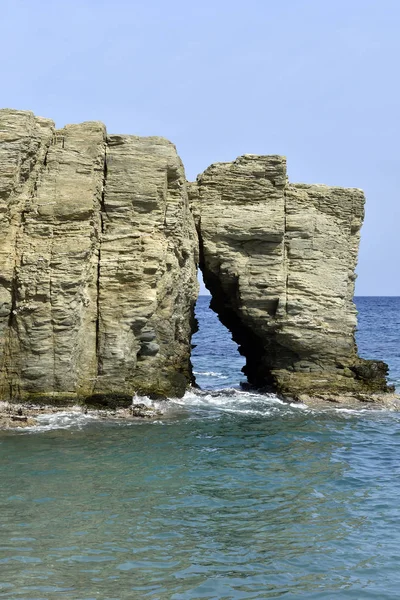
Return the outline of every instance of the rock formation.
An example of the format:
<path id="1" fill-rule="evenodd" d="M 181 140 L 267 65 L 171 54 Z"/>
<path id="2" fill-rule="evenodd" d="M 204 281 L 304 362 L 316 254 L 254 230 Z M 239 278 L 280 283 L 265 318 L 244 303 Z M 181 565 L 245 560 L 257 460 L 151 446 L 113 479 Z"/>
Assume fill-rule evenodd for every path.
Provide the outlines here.
<path id="1" fill-rule="evenodd" d="M 212 295 L 211 306 L 232 334 L 246 360 L 245 372 L 250 383 L 258 387 L 270 386 L 285 395 L 297 396 L 302 393 L 333 392 L 372 392 L 386 390 L 387 367 L 384 363 L 359 359 L 355 342 L 356 310 L 353 301 L 355 274 L 360 232 L 364 214 L 364 196 L 361 190 L 318 185 L 288 184 L 285 157 L 245 155 L 230 163 L 218 163 L 209 167 L 189 189 L 200 238 L 200 262 L 205 282 Z"/>
<path id="2" fill-rule="evenodd" d="M 107 136 L 104 125 L 94 122 L 67 126 L 58 132 L 51 121 L 35 117 L 31 112 L 1 110 L 0 115 L 0 202 L 1 208 L 0 253 L 0 397 L 4 399 L 72 402 L 79 400 L 130 403 L 134 392 L 167 396 L 182 395 L 191 381 L 190 350 L 194 306 L 198 287 L 196 276 L 197 240 L 193 219 L 189 210 L 183 166 L 172 143 L 160 138 L 141 138 L 133 136 Z"/>
<path id="3" fill-rule="evenodd" d="M 104 125 L 95 121 L 56 130 L 53 122 L 24 111 L 0 110 L 0 400 L 68 403 L 79 401 L 95 404 L 128 405 L 135 393 L 161 397 L 181 396 L 192 381 L 190 360 L 191 336 L 195 328 L 193 312 L 198 290 L 196 272 L 199 254 L 205 280 L 213 296 L 212 305 L 239 345 L 246 359 L 246 374 L 250 383 L 260 387 L 271 385 L 281 393 L 297 396 L 304 391 L 365 392 L 386 390 L 386 364 L 358 359 L 354 337 L 356 314 L 352 299 L 364 197 L 360 190 L 288 184 L 284 157 L 245 155 L 232 163 L 211 165 L 194 184 L 186 184 L 183 167 L 173 144 L 162 138 L 107 134 Z"/>

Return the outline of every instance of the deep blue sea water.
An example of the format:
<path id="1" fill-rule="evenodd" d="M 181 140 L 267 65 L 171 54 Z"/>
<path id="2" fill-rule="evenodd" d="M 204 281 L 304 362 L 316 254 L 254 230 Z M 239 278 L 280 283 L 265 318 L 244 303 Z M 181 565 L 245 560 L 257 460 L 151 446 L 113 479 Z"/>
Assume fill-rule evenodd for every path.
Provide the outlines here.
<path id="1" fill-rule="evenodd" d="M 196 312 L 199 323 L 199 331 L 194 337 L 194 341 L 197 345 L 193 352 L 193 361 L 195 369 L 197 383 L 204 389 L 219 389 L 225 387 L 236 387 L 239 381 L 246 381 L 240 371 L 244 363 L 244 359 L 238 354 L 236 345 L 232 342 L 230 334 L 220 323 L 216 314 L 209 310 L 210 296 L 200 296 Z M 383 360 L 390 365 L 390 383 L 397 385 L 400 392 L 400 297 L 359 297 L 355 299 L 358 312 L 358 324 L 357 339 L 360 355 L 366 358 Z"/>
<path id="2" fill-rule="evenodd" d="M 238 389 L 242 361 L 228 334 L 207 307 L 209 298 L 201 297 L 197 310 L 200 327 L 193 356 L 194 368 L 203 390 L 190 392 L 181 400 L 171 400 L 164 416 L 156 422 L 106 423 L 84 416 L 67 414 L 43 417 L 40 426 L 28 431 L 0 432 L 0 598 L 11 600 L 91 600 L 150 599 L 154 600 L 241 599 L 396 599 L 400 597 L 400 414 L 384 410 L 316 410 L 284 404 L 272 395 L 257 395 Z M 391 381 L 400 386 L 400 298 L 359 298 L 359 345 L 362 356 L 381 358 L 389 362 Z"/>

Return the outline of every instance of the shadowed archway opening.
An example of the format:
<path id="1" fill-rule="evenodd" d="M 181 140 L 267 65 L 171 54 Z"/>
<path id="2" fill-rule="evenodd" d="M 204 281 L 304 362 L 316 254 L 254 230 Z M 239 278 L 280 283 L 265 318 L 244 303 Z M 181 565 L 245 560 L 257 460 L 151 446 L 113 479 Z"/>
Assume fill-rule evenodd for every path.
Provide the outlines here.
<path id="1" fill-rule="evenodd" d="M 210 308 L 211 296 L 203 282 L 201 271 L 199 269 L 200 294 L 196 304 L 195 313 L 198 325 L 198 330 L 193 336 L 192 340 L 193 348 L 191 356 L 191 360 L 193 367 L 193 372 L 197 385 L 202 389 L 238 388 L 242 382 L 246 382 L 246 376 L 241 372 L 246 360 L 239 353 L 238 346 L 232 339 L 232 334 L 220 321 L 216 313 Z"/>

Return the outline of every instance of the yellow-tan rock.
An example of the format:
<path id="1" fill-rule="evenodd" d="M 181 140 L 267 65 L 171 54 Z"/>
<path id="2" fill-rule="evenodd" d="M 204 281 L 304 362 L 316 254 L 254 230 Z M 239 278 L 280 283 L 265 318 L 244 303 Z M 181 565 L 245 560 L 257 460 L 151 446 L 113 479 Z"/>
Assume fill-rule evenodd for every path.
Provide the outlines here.
<path id="1" fill-rule="evenodd" d="M 184 171 L 174 146 L 162 138 L 138 138 L 134 136 L 107 136 L 104 124 L 90 122 L 55 130 L 53 123 L 23 111 L 1 110 L 0 115 L 0 353 L 0 395 L 3 399 L 72 402 L 81 399 L 101 403 L 105 401 L 129 403 L 136 392 L 165 396 L 182 395 L 191 381 L 190 348 L 194 306 L 198 286 L 196 277 L 197 239 L 192 215 L 189 211 Z"/>
<path id="2" fill-rule="evenodd" d="M 211 306 L 230 330 L 246 360 L 245 372 L 250 383 L 257 387 L 270 386 L 286 395 L 297 395 L 303 392 L 311 393 L 321 389 L 328 391 L 381 391 L 386 389 L 386 365 L 378 361 L 366 361 L 358 358 L 355 340 L 356 310 L 353 301 L 355 274 L 360 233 L 364 212 L 364 193 L 360 190 L 325 186 L 287 183 L 286 158 L 279 156 L 244 155 L 231 163 L 217 163 L 208 168 L 189 189 L 200 238 L 201 265 L 205 282 L 212 294 Z"/>
<path id="3" fill-rule="evenodd" d="M 199 259 L 206 284 L 212 293 L 212 306 L 232 334 L 246 360 L 245 372 L 250 383 L 259 388 L 270 387 L 287 396 L 343 394 L 375 394 L 387 391 L 385 363 L 359 359 L 355 342 L 356 312 L 353 302 L 355 271 L 365 200 L 362 190 L 288 183 L 284 156 L 245 155 L 230 163 L 214 163 L 193 183 L 186 183 L 183 166 L 172 143 L 162 138 L 125 135 L 108 135 L 102 122 L 88 122 L 56 130 L 53 122 L 27 111 L 0 110 L 0 400 L 64 403 L 86 402 L 100 407 L 130 404 L 135 393 L 161 397 L 182 396 L 193 380 L 190 361 L 191 335 L 195 329 L 194 306 L 198 291 L 196 272 Z"/>

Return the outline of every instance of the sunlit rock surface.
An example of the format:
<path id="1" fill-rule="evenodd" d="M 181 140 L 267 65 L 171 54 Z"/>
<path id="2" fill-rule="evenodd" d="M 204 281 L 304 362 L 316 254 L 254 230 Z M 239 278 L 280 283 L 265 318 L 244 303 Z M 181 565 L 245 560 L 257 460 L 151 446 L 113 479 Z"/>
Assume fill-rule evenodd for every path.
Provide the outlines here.
<path id="1" fill-rule="evenodd" d="M 184 170 L 173 144 L 161 138 L 140 138 L 133 136 L 107 136 L 104 125 L 98 122 L 70 125 L 56 131 L 53 122 L 23 111 L 0 110 L 0 396 L 5 399 L 71 401 L 82 399 L 101 404 L 105 402 L 130 402 L 134 392 L 165 396 L 182 395 L 191 380 L 190 349 L 194 305 L 198 287 L 196 276 L 197 238 L 188 203 Z"/>
<path id="2" fill-rule="evenodd" d="M 355 341 L 356 313 L 353 301 L 355 272 L 365 195 L 357 189 L 288 183 L 285 157 L 246 155 L 233 162 L 212 165 L 194 183 L 186 184 L 183 166 L 173 145 L 163 138 L 108 134 L 101 122 L 88 122 L 56 130 L 53 122 L 30 112 L 0 109 L 0 400 L 66 403 L 81 401 L 98 406 L 128 405 L 135 393 L 161 397 L 181 396 L 193 381 L 190 362 L 191 336 L 195 328 L 194 307 L 198 291 L 196 272 L 199 256 L 206 283 L 213 296 L 212 305 L 246 357 L 246 376 L 255 387 L 269 386 L 285 395 L 365 393 L 386 391 L 386 364 L 358 359 Z"/>
<path id="3" fill-rule="evenodd" d="M 355 272 L 365 199 L 362 190 L 318 185 L 288 184 L 285 158 L 281 156 L 244 155 L 231 163 L 218 163 L 209 167 L 190 188 L 190 197 L 200 236 L 201 265 L 205 282 L 213 297 L 211 305 L 232 334 L 246 360 L 245 372 L 250 383 L 258 387 L 271 386 L 284 394 L 295 395 L 320 391 L 336 392 L 372 392 L 386 389 L 386 364 L 358 359 L 355 341 L 356 311 L 353 303 Z"/>

